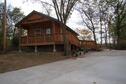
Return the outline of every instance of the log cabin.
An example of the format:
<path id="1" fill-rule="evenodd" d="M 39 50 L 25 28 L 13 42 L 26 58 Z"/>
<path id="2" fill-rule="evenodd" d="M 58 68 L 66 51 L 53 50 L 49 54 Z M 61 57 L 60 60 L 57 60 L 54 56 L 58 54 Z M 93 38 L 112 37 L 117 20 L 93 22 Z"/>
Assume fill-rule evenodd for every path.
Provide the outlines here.
<path id="1" fill-rule="evenodd" d="M 96 41 L 92 40 L 80 40 L 81 42 L 81 47 L 89 50 L 99 50 L 100 47 L 97 45 Z"/>
<path id="2" fill-rule="evenodd" d="M 64 34 L 66 35 L 68 43 L 69 43 L 69 47 L 71 51 L 76 49 L 79 48 L 80 48 L 80 42 L 78 38 L 77 39 L 78 34 L 70 28 L 61 22 L 56 19 L 41 13 L 36 11 L 33 11 L 25 17 L 15 25 L 19 30 L 19 48 L 21 51 L 21 48 L 26 47 L 33 47 L 36 53 L 39 49 L 40 48 L 44 51 L 51 51 L 55 52 L 58 51 L 64 51 Z M 63 29 L 65 28 L 66 32 L 63 33 Z"/>

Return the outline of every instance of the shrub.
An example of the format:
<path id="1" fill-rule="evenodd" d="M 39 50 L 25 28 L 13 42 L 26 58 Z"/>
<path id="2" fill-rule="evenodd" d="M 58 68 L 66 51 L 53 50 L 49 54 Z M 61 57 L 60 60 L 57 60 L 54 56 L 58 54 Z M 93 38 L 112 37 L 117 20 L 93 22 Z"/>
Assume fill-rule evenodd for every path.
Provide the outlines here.
<path id="1" fill-rule="evenodd" d="M 18 47 L 19 45 L 19 38 L 16 36 L 14 36 L 12 40 L 12 47 Z"/>

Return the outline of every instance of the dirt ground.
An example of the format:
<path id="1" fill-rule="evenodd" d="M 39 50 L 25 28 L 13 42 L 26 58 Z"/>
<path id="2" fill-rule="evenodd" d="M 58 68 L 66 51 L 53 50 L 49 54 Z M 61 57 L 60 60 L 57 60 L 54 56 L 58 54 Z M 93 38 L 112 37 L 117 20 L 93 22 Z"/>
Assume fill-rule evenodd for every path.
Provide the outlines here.
<path id="1" fill-rule="evenodd" d="M 0 55 L 0 73 L 9 72 L 7 71 L 12 71 L 25 68 L 37 65 L 38 65 L 54 62 L 59 60 L 63 60 L 68 58 L 69 57 L 63 56 L 63 53 L 54 53 L 56 54 L 52 53 L 43 53 L 45 52 L 41 53 L 19 53 L 15 52 L 17 53 L 13 52 L 15 53 L 1 54 Z"/>

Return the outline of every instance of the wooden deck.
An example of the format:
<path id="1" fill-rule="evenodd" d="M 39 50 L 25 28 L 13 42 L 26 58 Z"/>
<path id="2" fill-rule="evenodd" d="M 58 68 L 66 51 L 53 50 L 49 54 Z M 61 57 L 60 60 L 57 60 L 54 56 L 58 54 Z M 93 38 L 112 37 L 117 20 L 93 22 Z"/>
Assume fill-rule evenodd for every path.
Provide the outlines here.
<path id="1" fill-rule="evenodd" d="M 79 48 L 81 47 L 81 43 L 78 38 L 77 39 L 78 34 L 66 25 L 56 19 L 41 13 L 37 12 L 38 11 L 33 11 L 19 22 L 16 24 L 16 28 L 17 26 L 19 30 L 19 47 L 21 48 L 22 46 L 27 47 L 31 46 L 38 47 L 36 46 L 40 47 L 44 47 L 44 45 L 49 46 L 53 46 L 53 48 L 60 47 L 61 45 L 64 49 L 64 40 L 67 40 L 68 41 L 71 48 Z M 64 38 L 64 35 L 66 35 L 66 38 Z"/>
<path id="2" fill-rule="evenodd" d="M 82 41 L 82 47 L 86 48 L 87 49 L 97 49 L 98 47 L 98 46 L 95 41 L 89 40 L 86 40 Z"/>
<path id="3" fill-rule="evenodd" d="M 69 34 L 69 38 L 70 44 L 77 46 L 77 47 L 81 47 L 81 44 L 79 39 L 75 36 L 71 34 Z"/>
<path id="4" fill-rule="evenodd" d="M 63 38 L 61 37 L 60 36 L 62 36 L 61 34 L 56 34 L 55 37 L 53 35 L 43 35 L 43 36 L 23 36 L 23 37 L 21 37 L 21 46 L 35 46 L 35 45 L 51 45 L 55 43 L 62 43 L 63 40 Z M 59 36 L 57 37 L 57 35 Z M 58 37 L 60 37 L 59 39 Z M 55 38 L 56 40 L 54 40 Z M 56 38 L 57 38 L 57 39 Z"/>
<path id="5" fill-rule="evenodd" d="M 60 34 L 56 33 L 54 34 L 49 35 L 37 36 L 25 36 L 21 37 L 21 46 L 33 46 L 38 45 L 36 46 L 44 45 L 48 45 L 59 44 L 63 44 L 64 43 L 63 38 L 63 34 Z M 80 47 L 80 42 L 77 37 L 73 36 L 72 34 L 68 34 L 67 37 L 70 44 Z"/>

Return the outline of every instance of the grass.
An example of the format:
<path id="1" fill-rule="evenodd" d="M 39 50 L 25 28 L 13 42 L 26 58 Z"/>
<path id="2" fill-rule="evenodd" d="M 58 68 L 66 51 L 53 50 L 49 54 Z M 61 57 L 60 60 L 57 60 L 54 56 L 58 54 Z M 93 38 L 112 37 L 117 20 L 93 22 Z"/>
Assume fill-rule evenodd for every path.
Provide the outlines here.
<path id="1" fill-rule="evenodd" d="M 38 65 L 49 63 L 61 60 L 67 59 L 69 57 L 63 56 L 63 53 L 54 53 L 56 54 L 52 53 L 46 53 L 42 52 L 44 53 L 15 53 L 1 54 L 0 57 L 0 73 L 9 72 L 7 71 L 12 71 L 25 68 Z"/>

